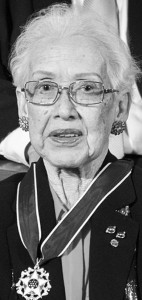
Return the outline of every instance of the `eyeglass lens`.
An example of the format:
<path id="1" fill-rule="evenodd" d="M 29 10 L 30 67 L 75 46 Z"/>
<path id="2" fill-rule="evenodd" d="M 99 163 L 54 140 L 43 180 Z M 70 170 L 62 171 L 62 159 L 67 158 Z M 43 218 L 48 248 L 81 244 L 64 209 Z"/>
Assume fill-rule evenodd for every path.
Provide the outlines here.
<path id="1" fill-rule="evenodd" d="M 100 103 L 102 101 L 103 97 L 104 90 L 103 85 L 101 82 L 88 81 L 87 80 L 83 81 L 77 81 L 71 84 L 70 85 L 68 89 L 69 90 L 69 94 L 73 101 L 79 104 L 85 105 L 94 104 Z M 45 81 L 31 81 L 26 83 L 26 97 L 28 101 L 34 103 L 42 105 L 48 105 L 53 104 L 59 92 L 59 88 L 57 84 L 53 82 L 47 81 L 43 80 Z"/>

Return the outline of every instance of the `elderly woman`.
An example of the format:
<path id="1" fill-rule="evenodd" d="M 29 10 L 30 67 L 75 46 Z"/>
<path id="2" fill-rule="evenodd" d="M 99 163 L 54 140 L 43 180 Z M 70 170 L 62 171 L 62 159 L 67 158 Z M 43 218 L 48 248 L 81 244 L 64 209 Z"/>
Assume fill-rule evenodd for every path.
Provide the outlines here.
<path id="1" fill-rule="evenodd" d="M 11 56 L 11 70 L 17 91 L 19 117 L 23 130 L 29 130 L 32 145 L 41 157 L 38 162 L 33 164 L 27 174 L 18 174 L 0 183 L 1 206 L 0 213 L 1 260 L 0 265 L 0 299 L 5 300 L 25 299 L 30 300 L 36 299 L 61 300 L 107 300 L 142 299 L 142 254 L 141 230 L 142 222 L 141 213 L 142 209 L 141 198 L 142 191 L 141 182 L 141 170 L 135 169 L 131 161 L 119 161 L 108 152 L 108 144 L 110 133 L 117 135 L 123 131 L 128 114 L 131 88 L 138 71 L 127 49 L 112 28 L 105 24 L 91 10 L 78 7 L 74 9 L 65 5 L 56 5 L 47 10 L 42 11 L 27 23 L 16 43 Z"/>

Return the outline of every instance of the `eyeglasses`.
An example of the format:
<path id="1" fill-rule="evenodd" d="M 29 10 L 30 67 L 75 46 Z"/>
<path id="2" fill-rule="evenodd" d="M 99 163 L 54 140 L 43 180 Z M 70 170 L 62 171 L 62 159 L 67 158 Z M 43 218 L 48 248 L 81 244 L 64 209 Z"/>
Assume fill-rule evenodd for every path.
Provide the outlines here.
<path id="1" fill-rule="evenodd" d="M 57 102 L 63 90 L 66 89 L 69 97 L 70 101 L 83 106 L 92 106 L 100 103 L 103 102 L 104 98 L 104 94 L 119 92 L 118 90 L 114 89 L 105 89 L 103 83 L 101 82 L 92 81 L 88 80 L 84 80 L 76 81 L 70 84 L 69 87 L 65 87 L 61 86 L 54 82 L 46 80 L 42 80 L 38 81 L 30 81 L 26 83 L 24 88 L 20 90 L 25 92 L 25 94 L 26 100 L 30 103 L 37 105 L 45 106 L 49 106 L 52 105 Z"/>

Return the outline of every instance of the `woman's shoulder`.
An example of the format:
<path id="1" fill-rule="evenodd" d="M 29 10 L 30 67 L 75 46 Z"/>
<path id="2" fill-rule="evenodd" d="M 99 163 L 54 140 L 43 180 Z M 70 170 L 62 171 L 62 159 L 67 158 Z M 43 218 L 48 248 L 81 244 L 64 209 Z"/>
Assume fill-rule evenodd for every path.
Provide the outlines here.
<path id="1" fill-rule="evenodd" d="M 131 177 L 135 191 L 140 192 L 141 192 L 141 196 L 142 194 L 142 155 L 126 155 L 123 160 L 130 162 L 131 166 L 132 166 L 132 170 Z"/>
<path id="2" fill-rule="evenodd" d="M 132 207 L 133 216 L 135 215 L 139 220 L 142 224 L 142 166 L 138 164 L 135 164 L 132 173 L 132 180 L 135 193 L 135 201 L 133 206 Z"/>
<path id="3" fill-rule="evenodd" d="M 142 166 L 138 164 L 134 164 L 134 166 L 132 172 L 132 178 L 135 188 L 136 188 L 141 191 L 142 191 Z"/>
<path id="4" fill-rule="evenodd" d="M 18 184 L 23 178 L 25 174 L 26 173 L 18 173 L 5 179 L 1 181 L 0 182 L 0 218 L 4 220 L 5 218 L 8 222 L 8 220 L 13 213 L 16 201 L 17 188 Z"/>
<path id="5" fill-rule="evenodd" d="M 7 189 L 7 193 L 8 191 L 7 187 L 9 186 L 13 187 L 18 185 L 18 184 L 23 178 L 25 174 L 24 172 L 20 172 L 22 173 L 17 173 L 4 179 L 0 181 L 0 192 L 3 190 Z"/>

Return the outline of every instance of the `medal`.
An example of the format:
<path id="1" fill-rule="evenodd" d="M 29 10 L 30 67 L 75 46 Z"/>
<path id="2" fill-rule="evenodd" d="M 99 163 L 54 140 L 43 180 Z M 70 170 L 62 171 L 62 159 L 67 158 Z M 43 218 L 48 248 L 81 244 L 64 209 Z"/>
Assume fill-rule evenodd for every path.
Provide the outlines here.
<path id="1" fill-rule="evenodd" d="M 29 267 L 28 269 L 21 272 L 21 276 L 19 280 L 16 285 L 16 289 L 17 293 L 22 295 L 26 300 L 36 300 L 40 299 L 44 296 L 48 295 L 49 292 L 51 288 L 51 285 L 49 279 L 49 273 L 48 273 L 43 269 L 45 268 L 40 268 L 38 262 L 37 263 L 33 269 Z"/>

